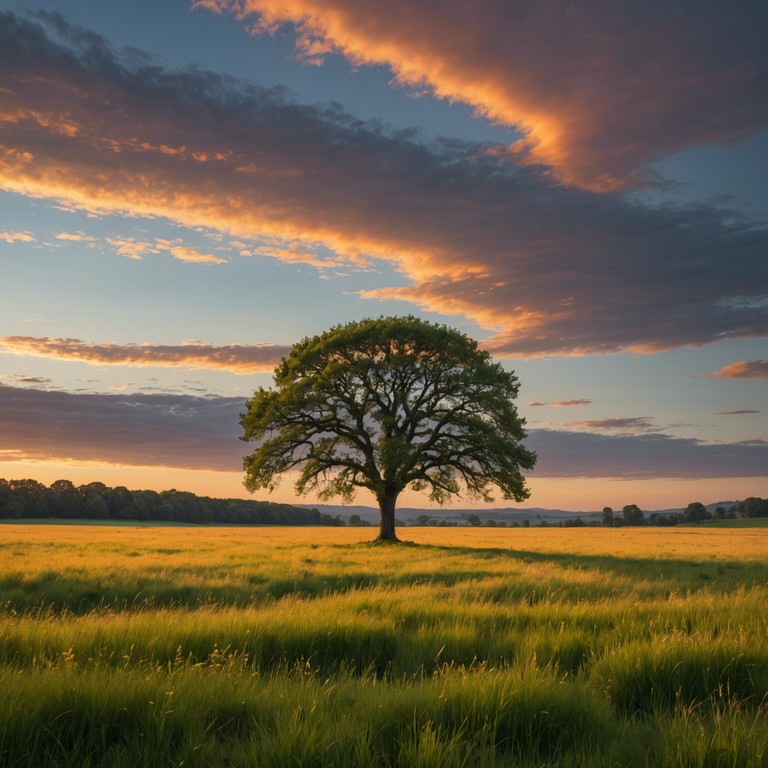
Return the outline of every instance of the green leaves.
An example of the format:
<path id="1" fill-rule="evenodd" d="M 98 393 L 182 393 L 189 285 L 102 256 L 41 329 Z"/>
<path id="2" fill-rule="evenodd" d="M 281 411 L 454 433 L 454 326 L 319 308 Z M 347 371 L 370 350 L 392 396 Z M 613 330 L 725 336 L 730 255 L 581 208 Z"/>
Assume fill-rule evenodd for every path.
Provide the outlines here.
<path id="1" fill-rule="evenodd" d="M 323 334 L 300 341 L 275 371 L 275 390 L 258 389 L 241 418 L 245 439 L 258 445 L 244 461 L 248 489 L 275 488 L 282 474 L 292 469 L 300 470 L 296 488 L 298 493 L 317 492 L 324 498 L 339 495 L 348 500 L 361 487 L 372 491 L 382 506 L 394 508 L 394 498 L 407 487 L 428 491 L 432 500 L 441 503 L 463 490 L 467 495 L 491 500 L 490 490 L 496 486 L 505 498 L 520 500 L 528 496 L 521 470 L 533 468 L 536 456 L 518 443 L 526 434 L 513 403 L 519 389 L 516 377 L 498 364 L 470 338 L 453 329 L 410 316 L 372 319 L 336 326 Z"/>

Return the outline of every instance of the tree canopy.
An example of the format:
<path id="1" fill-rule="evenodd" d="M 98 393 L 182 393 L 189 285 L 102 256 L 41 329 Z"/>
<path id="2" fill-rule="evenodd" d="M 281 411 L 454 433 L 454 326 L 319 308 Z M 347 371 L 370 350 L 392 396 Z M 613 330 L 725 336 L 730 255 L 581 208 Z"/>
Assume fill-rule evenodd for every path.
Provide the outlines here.
<path id="1" fill-rule="evenodd" d="M 522 471 L 534 467 L 536 456 L 519 444 L 526 434 L 514 404 L 519 389 L 516 377 L 496 363 L 471 338 L 451 328 L 412 317 L 385 317 L 344 324 L 298 343 L 275 370 L 275 388 L 257 390 L 241 418 L 245 440 L 257 443 L 256 449 L 244 459 L 245 485 L 250 490 L 275 489 L 285 471 L 298 470 L 296 489 L 299 494 L 314 492 L 323 500 L 337 495 L 349 501 L 360 487 L 372 492 L 380 508 L 380 540 L 395 540 L 395 511 L 398 495 L 406 488 L 427 491 L 431 500 L 441 504 L 457 493 L 490 502 L 492 488 L 498 488 L 505 499 L 523 500 L 529 496 Z"/>
<path id="2" fill-rule="evenodd" d="M 709 519 L 711 516 L 702 502 L 690 502 L 687 506 L 684 512 L 684 518 L 686 522 L 697 523 Z"/>
<path id="3" fill-rule="evenodd" d="M 643 511 L 635 504 L 624 505 L 622 512 L 623 518 L 627 525 L 642 525 L 645 521 L 645 516 Z"/>

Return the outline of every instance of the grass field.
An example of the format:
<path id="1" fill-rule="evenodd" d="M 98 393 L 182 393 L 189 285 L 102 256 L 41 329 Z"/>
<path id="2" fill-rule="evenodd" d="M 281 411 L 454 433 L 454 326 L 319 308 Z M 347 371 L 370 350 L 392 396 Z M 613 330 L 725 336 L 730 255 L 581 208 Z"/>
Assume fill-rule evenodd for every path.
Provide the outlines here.
<path id="1" fill-rule="evenodd" d="M 768 757 L 768 532 L 757 528 L 597 529 L 407 529 L 410 546 L 370 546 L 371 530 L 328 528 L 183 528 L 0 525 L 0 766 L 381 766 L 765 766 Z"/>

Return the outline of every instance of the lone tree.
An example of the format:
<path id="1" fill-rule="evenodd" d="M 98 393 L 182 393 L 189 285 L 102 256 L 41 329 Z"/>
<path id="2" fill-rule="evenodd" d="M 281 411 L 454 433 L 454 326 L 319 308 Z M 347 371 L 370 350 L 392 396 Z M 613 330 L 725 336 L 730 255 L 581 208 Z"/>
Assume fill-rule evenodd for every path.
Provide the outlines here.
<path id="1" fill-rule="evenodd" d="M 396 541 L 395 510 L 399 494 L 406 488 L 429 491 L 430 500 L 441 504 L 457 493 L 491 502 L 491 487 L 497 486 L 505 499 L 523 500 L 529 496 L 521 470 L 533 468 L 537 456 L 519 444 L 526 434 L 513 402 L 519 390 L 516 377 L 496 363 L 472 339 L 456 330 L 412 317 L 386 317 L 345 324 L 298 343 L 275 370 L 275 389 L 257 389 L 241 419 L 245 440 L 257 443 L 255 451 L 244 458 L 245 484 L 250 491 L 276 488 L 284 472 L 295 469 L 299 472 L 295 487 L 299 495 L 315 491 L 322 500 L 338 496 L 349 502 L 360 487 L 373 492 L 380 509 L 379 541 Z"/>

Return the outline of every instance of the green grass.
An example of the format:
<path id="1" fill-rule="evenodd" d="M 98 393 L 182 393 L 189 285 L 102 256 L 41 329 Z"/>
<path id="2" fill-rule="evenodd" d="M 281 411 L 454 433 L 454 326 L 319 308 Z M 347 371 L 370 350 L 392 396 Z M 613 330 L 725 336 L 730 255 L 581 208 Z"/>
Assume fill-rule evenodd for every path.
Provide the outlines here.
<path id="1" fill-rule="evenodd" d="M 25 766 L 472 766 L 764 766 L 768 761 L 768 547 L 759 530 L 601 531 L 418 531 L 421 544 L 408 547 L 370 547 L 364 530 L 12 527 L 0 530 L 0 765 Z"/>
<path id="2" fill-rule="evenodd" d="M 768 518 L 740 518 L 742 519 L 731 519 L 707 521 L 699 524 L 709 527 L 716 528 L 759 528 L 768 527 Z"/>

